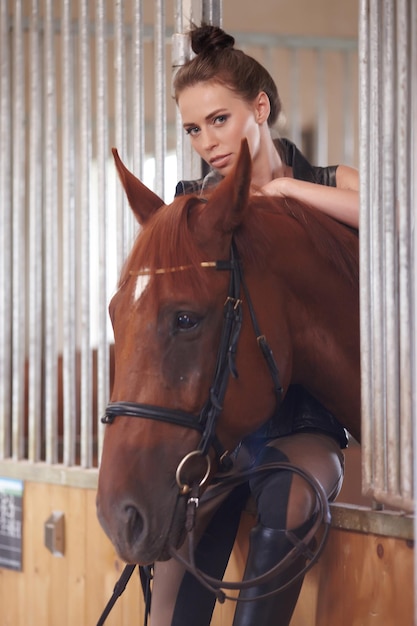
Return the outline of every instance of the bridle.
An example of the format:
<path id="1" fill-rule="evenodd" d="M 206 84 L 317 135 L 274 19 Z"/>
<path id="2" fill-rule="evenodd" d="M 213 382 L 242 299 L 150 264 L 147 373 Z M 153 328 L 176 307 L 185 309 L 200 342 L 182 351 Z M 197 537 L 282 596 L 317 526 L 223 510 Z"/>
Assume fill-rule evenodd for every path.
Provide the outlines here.
<path id="1" fill-rule="evenodd" d="M 278 369 L 274 357 L 265 337 L 260 331 L 248 290 L 242 272 L 241 264 L 234 240 L 232 239 L 229 261 L 219 261 L 204 264 L 208 267 L 213 267 L 218 271 L 230 271 L 229 289 L 224 306 L 224 318 L 213 381 L 209 391 L 209 396 L 199 415 L 159 406 L 130 402 L 116 402 L 108 404 L 102 423 L 111 424 L 117 416 L 145 418 L 166 422 L 198 430 L 202 434 L 197 449 L 199 455 L 207 456 L 211 446 L 215 450 L 220 466 L 224 469 L 230 469 L 231 463 L 229 453 L 223 448 L 216 435 L 216 425 L 221 411 L 230 373 L 234 378 L 238 376 L 235 363 L 236 351 L 242 323 L 242 307 L 241 290 L 243 289 L 258 344 L 266 360 L 273 381 L 278 407 L 281 401 L 283 390 L 280 382 Z M 172 271 L 178 268 L 170 268 L 165 271 Z"/>
<path id="2" fill-rule="evenodd" d="M 276 576 L 302 554 L 311 560 L 291 581 L 269 593 L 245 600 L 252 601 L 275 594 L 291 584 L 312 566 L 323 549 L 330 523 L 330 513 L 326 494 L 314 477 L 299 468 L 288 463 L 272 463 L 223 477 L 217 474 L 217 484 L 212 488 L 214 492 L 245 482 L 256 473 L 284 470 L 295 472 L 308 482 L 316 495 L 317 511 L 313 525 L 302 541 L 288 531 L 286 536 L 295 545 L 285 558 L 263 575 L 254 579 L 234 583 L 213 579 L 197 568 L 194 561 L 194 527 L 196 511 L 199 505 L 201 489 L 210 475 L 211 465 L 209 450 L 214 449 L 220 470 L 230 470 L 233 464 L 232 457 L 217 438 L 216 427 L 221 412 L 229 378 L 238 376 L 235 361 L 237 346 L 242 324 L 242 290 L 249 311 L 257 342 L 265 359 L 272 379 L 276 397 L 276 413 L 279 408 L 283 393 L 276 361 L 265 337 L 260 331 L 251 299 L 243 274 L 240 260 L 235 243 L 232 237 L 229 262 L 223 260 L 202 264 L 207 267 L 213 267 L 218 271 L 230 271 L 230 277 L 228 293 L 224 306 L 224 318 L 213 381 L 206 401 L 199 415 L 154 405 L 122 401 L 109 403 L 101 422 L 111 425 L 117 416 L 121 416 L 162 421 L 197 430 L 201 433 L 201 439 L 196 449 L 185 456 L 177 467 L 176 478 L 180 496 L 188 494 L 186 524 L 189 541 L 189 561 L 185 560 L 176 550 L 171 549 L 171 554 L 206 587 L 212 591 L 221 603 L 226 599 L 243 600 L 226 594 L 221 589 L 244 589 L 267 582 Z M 183 481 L 182 476 L 185 465 L 195 456 L 204 457 L 207 465 L 200 480 L 191 485 Z M 127 565 L 114 589 L 113 594 L 96 626 L 102 625 L 115 602 L 124 589 L 136 565 Z M 323 536 L 313 554 L 309 547 L 321 525 L 325 524 Z M 145 597 L 148 597 L 148 585 L 143 582 L 143 568 L 140 568 Z M 179 268 L 168 268 L 157 272 L 183 270 Z M 145 614 L 145 626 L 148 621 Z"/>

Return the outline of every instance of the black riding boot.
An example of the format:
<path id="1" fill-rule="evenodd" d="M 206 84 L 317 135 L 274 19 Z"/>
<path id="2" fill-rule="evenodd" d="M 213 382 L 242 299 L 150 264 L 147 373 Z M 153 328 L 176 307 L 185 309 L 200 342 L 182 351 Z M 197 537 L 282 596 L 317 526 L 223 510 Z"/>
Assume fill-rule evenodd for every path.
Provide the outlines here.
<path id="1" fill-rule="evenodd" d="M 288 626 L 290 622 L 304 578 L 300 577 L 288 588 L 276 594 L 265 599 L 251 601 L 238 602 L 235 612 L 233 626 Z M 284 530 L 270 529 L 259 524 L 250 532 L 250 539 L 249 552 L 244 575 L 244 581 L 261 575 L 269 570 L 289 553 L 294 546 L 286 538 Z M 305 557 L 301 556 L 273 580 L 240 592 L 240 597 L 251 598 L 268 592 L 279 587 L 291 579 L 305 564 Z"/>

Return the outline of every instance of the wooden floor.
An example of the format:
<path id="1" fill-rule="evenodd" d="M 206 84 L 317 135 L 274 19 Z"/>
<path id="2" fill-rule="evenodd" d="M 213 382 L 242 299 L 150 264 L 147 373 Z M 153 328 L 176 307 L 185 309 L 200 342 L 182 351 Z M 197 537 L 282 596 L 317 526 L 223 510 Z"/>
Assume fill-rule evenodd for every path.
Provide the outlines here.
<path id="1" fill-rule="evenodd" d="M 94 626 L 112 591 L 123 565 L 96 520 L 94 490 L 25 481 L 24 495 L 23 552 L 23 571 L 19 573 L 0 568 L 0 626 Z M 413 626 L 413 549 L 406 540 L 342 530 L 332 529 L 322 558 L 306 577 L 301 596 L 291 626 L 409 626 Z M 138 578 L 135 574 L 105 626 L 134 626 L 143 624 L 143 611 Z M 65 513 L 66 549 L 63 557 L 53 556 L 44 545 L 44 523 L 54 510 Z M 239 535 L 227 576 L 240 578 L 246 552 L 248 527 L 253 523 L 253 518 L 247 513 L 243 519 Z M 231 626 L 234 603 L 227 602 L 214 610 L 213 626 Z"/>

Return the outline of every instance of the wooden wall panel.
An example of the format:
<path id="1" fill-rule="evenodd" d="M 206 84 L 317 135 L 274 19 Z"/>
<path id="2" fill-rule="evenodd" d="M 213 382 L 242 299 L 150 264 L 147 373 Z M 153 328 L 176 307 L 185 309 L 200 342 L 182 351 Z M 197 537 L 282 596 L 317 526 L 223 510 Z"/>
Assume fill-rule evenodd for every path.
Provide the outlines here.
<path id="1" fill-rule="evenodd" d="M 413 550 L 409 542 L 388 537 L 370 536 L 359 533 L 350 533 L 349 542 L 345 540 L 346 532 L 338 530 L 333 530 L 319 570 L 317 615 L 315 625 L 320 626 L 336 623 L 340 626 L 390 626 L 397 624 L 403 626 L 413 626 L 414 589 L 413 562 Z M 338 598 L 338 607 L 332 599 Z M 323 616 L 325 611 L 326 620 Z"/>
<path id="2" fill-rule="evenodd" d="M 110 596 L 124 565 L 101 529 L 96 517 L 94 490 L 26 482 L 24 497 L 23 556 L 23 573 L 0 569 L 0 626 L 94 626 Z M 405 540 L 361 534 L 356 532 L 332 529 L 328 543 L 319 563 L 307 575 L 291 626 L 391 626 L 395 624 L 413 626 L 413 571 L 414 551 Z M 124 593 L 117 603 L 105 626 L 141 626 L 143 622 L 143 606 L 138 574 L 135 572 Z M 62 511 L 65 515 L 66 546 L 64 558 L 53 556 L 44 545 L 44 523 L 53 511 Z M 241 577 L 247 549 L 247 535 L 254 518 L 246 514 L 243 519 L 234 552 L 226 574 L 228 579 L 237 579 Z M 231 626 L 235 604 L 227 602 L 215 608 L 212 626 Z"/>

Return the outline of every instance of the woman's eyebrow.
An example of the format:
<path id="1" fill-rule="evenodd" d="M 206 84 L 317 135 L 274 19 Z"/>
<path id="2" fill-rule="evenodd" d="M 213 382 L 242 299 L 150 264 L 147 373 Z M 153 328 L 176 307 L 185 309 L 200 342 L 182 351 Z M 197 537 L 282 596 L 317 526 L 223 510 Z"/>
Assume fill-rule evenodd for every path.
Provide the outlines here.
<path id="1" fill-rule="evenodd" d="M 222 107 L 211 112 L 205 116 L 204 120 L 207 121 L 211 120 L 214 117 L 220 114 L 221 113 L 223 113 L 227 110 L 223 107 Z M 198 123 L 190 122 L 183 122 L 183 127 L 192 127 L 200 125 Z"/>

